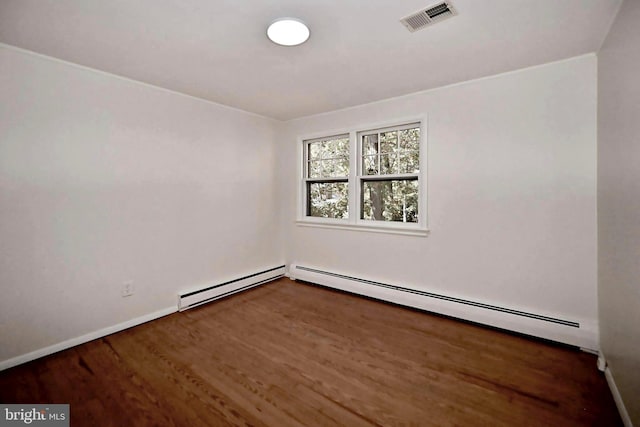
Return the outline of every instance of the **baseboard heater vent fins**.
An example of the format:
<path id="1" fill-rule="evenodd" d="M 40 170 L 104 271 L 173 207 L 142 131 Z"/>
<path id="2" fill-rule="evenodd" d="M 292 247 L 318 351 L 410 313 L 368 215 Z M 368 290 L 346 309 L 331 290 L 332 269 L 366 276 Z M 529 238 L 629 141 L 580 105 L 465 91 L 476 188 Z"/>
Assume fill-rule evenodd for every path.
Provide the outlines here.
<path id="1" fill-rule="evenodd" d="M 297 265 L 295 265 L 295 269 L 301 271 L 325 276 L 338 279 L 350 281 L 392 290 L 412 294 L 453 303 L 466 305 L 488 310 L 542 321 L 574 328 L 580 328 L 580 324 L 576 322 L 513 309 L 498 306 L 475 301 L 458 298 L 440 294 L 413 289 L 345 275 L 316 269 Z M 302 273 L 300 276 L 295 276 L 301 280 L 306 280 L 316 284 Z M 323 285 L 322 282 L 317 284 Z"/>
<path id="2" fill-rule="evenodd" d="M 178 310 L 182 311 L 202 305 L 216 300 L 266 283 L 277 279 L 284 276 L 285 270 L 285 265 L 272 268 L 246 276 L 196 290 L 184 292 L 178 295 Z"/>

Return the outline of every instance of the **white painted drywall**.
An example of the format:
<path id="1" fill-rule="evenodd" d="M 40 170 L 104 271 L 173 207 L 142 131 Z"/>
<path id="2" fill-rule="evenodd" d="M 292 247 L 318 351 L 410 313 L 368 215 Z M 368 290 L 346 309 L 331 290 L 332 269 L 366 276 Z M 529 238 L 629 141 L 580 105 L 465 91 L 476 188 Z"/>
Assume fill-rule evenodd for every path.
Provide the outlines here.
<path id="1" fill-rule="evenodd" d="M 640 426 L 640 77 L 640 32 L 637 25 L 640 20 L 640 2 L 627 0 L 623 4 L 606 40 L 598 54 L 598 196 L 599 302 L 601 346 L 618 389 L 631 419 L 635 425 Z"/>
<path id="2" fill-rule="evenodd" d="M 174 306 L 177 291 L 278 264 L 286 260 L 574 320 L 594 328 L 596 323 L 596 180 L 596 58 L 592 55 L 368 105 L 282 123 L 6 47 L 0 47 L 0 282 L 3 294 L 0 304 L 0 361 Z M 297 179 L 297 137 L 428 114 L 429 237 L 418 237 L 295 226 Z M 133 279 L 137 293 L 128 299 L 119 297 L 123 281 Z"/>
<path id="3" fill-rule="evenodd" d="M 279 168 L 283 202 L 287 207 L 283 212 L 289 261 L 373 279 L 579 321 L 597 336 L 596 206 L 596 58 L 594 54 L 385 101 L 286 122 L 280 138 Z M 297 184 L 297 138 L 350 129 L 395 119 L 428 115 L 428 224 L 431 232 L 428 237 L 406 236 L 299 226 L 295 224 Z"/>
<path id="4" fill-rule="evenodd" d="M 283 263 L 280 249 L 273 166 L 275 126 L 272 120 L 0 45 L 0 361 L 177 305 L 177 291 L 251 273 Z M 136 294 L 122 299 L 121 286 L 125 280 L 133 280 Z"/>

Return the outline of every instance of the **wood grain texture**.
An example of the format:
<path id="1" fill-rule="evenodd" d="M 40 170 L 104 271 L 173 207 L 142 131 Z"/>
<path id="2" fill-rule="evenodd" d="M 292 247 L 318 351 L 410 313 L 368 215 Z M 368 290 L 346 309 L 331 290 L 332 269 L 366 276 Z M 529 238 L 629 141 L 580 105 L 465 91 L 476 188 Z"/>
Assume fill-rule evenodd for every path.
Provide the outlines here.
<path id="1" fill-rule="evenodd" d="M 597 371 L 595 356 L 564 347 L 317 287 L 283 279 L 193 310 L 174 314 L 0 373 L 0 401 L 4 403 L 70 403 L 72 426 L 324 426 L 333 425 L 360 426 L 613 426 L 622 425 L 603 375 Z"/>

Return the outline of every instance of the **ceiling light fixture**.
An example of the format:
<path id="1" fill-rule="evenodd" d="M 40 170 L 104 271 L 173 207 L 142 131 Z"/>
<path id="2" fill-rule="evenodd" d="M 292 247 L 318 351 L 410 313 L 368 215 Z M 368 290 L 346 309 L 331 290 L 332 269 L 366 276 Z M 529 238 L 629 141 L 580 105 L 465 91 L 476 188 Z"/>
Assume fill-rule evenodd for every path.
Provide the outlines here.
<path id="1" fill-rule="evenodd" d="M 280 18 L 273 22 L 267 29 L 267 35 L 270 40 L 277 44 L 285 46 L 294 46 L 304 43 L 309 38 L 310 32 L 307 26 L 301 21 L 295 18 Z"/>

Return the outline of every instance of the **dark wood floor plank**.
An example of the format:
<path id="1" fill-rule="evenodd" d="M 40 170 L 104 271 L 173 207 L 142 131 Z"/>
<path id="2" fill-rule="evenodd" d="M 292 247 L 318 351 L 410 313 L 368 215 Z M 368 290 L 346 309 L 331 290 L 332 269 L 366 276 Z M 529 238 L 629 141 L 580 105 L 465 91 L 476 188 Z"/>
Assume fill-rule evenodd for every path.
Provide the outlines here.
<path id="1" fill-rule="evenodd" d="M 71 403 L 72 425 L 119 426 L 125 425 L 148 426 L 312 426 L 337 425 L 360 426 L 418 425 L 531 426 L 622 425 L 603 376 L 595 369 L 595 357 L 576 350 L 322 288 L 284 279 L 183 313 L 178 313 L 0 373 L 0 401 L 7 403 Z"/>

